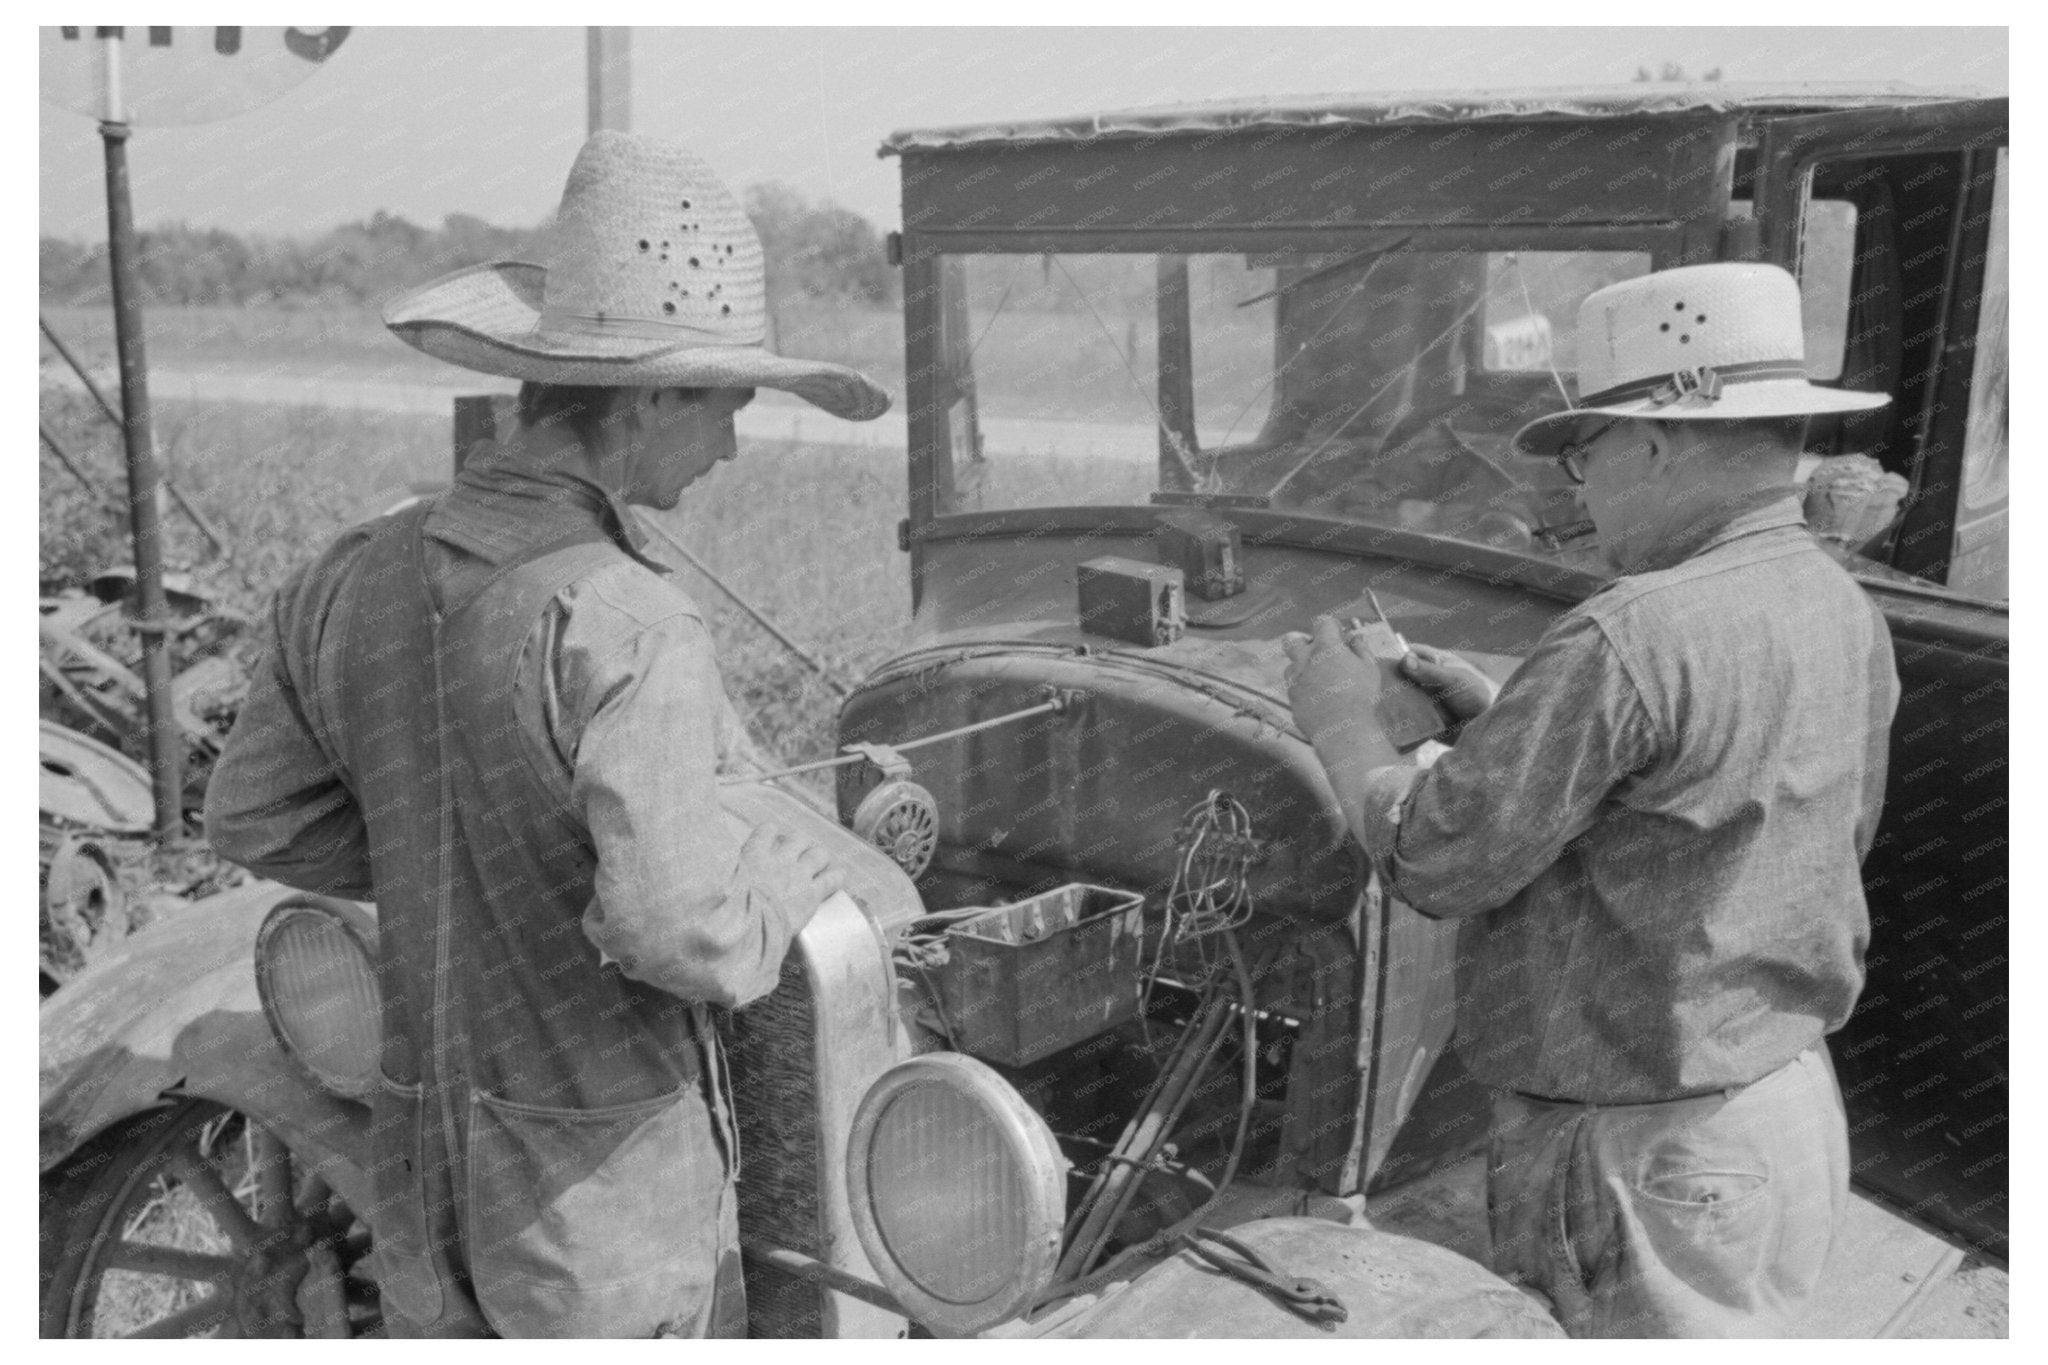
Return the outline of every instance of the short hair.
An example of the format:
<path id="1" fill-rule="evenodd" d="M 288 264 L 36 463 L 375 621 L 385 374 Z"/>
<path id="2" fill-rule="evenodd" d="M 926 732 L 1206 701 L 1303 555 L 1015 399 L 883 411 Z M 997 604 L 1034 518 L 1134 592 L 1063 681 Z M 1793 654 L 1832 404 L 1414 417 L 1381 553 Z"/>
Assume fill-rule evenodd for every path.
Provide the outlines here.
<path id="1" fill-rule="evenodd" d="M 1664 425 L 1690 427 L 1694 437 L 1711 437 L 1711 450 L 1731 460 L 1753 460 L 1775 456 L 1796 456 L 1804 447 L 1808 422 L 1806 415 L 1790 415 L 1688 423 L 1669 423 Z"/>
<path id="2" fill-rule="evenodd" d="M 567 385 L 527 381 L 522 383 L 517 396 L 517 418 L 522 429 L 537 430 L 559 424 L 565 424 L 585 447 L 596 447 L 605 420 L 619 391 L 611 386 Z"/>

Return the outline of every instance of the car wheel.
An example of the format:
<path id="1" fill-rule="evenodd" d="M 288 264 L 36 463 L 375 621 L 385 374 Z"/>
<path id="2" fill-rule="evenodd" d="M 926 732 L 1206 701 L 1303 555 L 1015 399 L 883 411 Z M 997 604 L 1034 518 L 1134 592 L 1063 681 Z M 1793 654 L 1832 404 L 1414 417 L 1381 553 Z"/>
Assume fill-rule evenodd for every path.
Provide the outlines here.
<path id="1" fill-rule="evenodd" d="M 383 1335 L 366 1226 L 284 1142 L 245 1115 L 210 1102 L 192 1101 L 134 1118 L 77 1154 L 44 1181 L 41 1202 L 42 1337 L 354 1337 Z"/>

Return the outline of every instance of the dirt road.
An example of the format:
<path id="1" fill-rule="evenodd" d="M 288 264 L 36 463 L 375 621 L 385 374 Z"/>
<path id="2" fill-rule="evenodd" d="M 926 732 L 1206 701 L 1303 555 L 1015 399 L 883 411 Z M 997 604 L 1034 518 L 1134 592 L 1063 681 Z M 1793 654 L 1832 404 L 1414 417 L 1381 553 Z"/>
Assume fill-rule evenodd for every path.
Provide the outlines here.
<path id="1" fill-rule="evenodd" d="M 179 368 L 152 366 L 150 381 L 152 396 L 162 399 L 316 406 L 438 416 L 449 416 L 455 396 L 492 392 L 514 393 L 516 384 L 484 377 L 444 384 L 423 383 L 369 371 L 259 369 L 251 367 Z M 1141 426 L 998 418 L 983 422 L 983 441 L 986 454 L 1057 454 L 1150 463 L 1158 457 L 1153 429 Z M 738 415 L 738 433 L 744 438 L 801 441 L 877 448 L 900 454 L 908 448 L 906 418 L 900 407 L 869 423 L 842 421 L 787 395 L 761 389 L 756 401 Z M 95 381 L 118 386 L 113 375 Z"/>

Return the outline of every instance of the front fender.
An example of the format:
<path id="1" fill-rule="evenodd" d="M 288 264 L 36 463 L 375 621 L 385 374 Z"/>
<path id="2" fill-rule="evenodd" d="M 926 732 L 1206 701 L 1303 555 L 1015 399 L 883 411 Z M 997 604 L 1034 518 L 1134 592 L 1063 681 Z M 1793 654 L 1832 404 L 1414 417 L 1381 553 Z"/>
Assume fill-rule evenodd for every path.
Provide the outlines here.
<path id="1" fill-rule="evenodd" d="M 40 1167 L 46 1173 L 98 1134 L 130 1116 L 182 1096 L 211 1099 L 246 1113 L 277 1133 L 301 1159 L 311 1162 L 355 1208 L 367 1207 L 367 1108 L 338 1100 L 317 1088 L 280 1049 L 263 1016 L 255 985 L 253 951 L 256 931 L 271 908 L 293 892 L 278 884 L 259 881 L 197 901 L 131 936 L 43 1004 L 39 1015 Z"/>
<path id="2" fill-rule="evenodd" d="M 1286 1280 L 1313 1279 L 1346 1310 L 1343 1323 L 1313 1322 L 1265 1291 L 1182 1249 L 1045 1333 L 1049 1337 L 1091 1339 L 1174 1338 L 1560 1338 L 1565 1334 L 1536 1301 L 1472 1260 L 1434 1244 L 1364 1226 L 1347 1226 L 1313 1217 L 1273 1217 L 1237 1226 L 1230 1231 Z"/>

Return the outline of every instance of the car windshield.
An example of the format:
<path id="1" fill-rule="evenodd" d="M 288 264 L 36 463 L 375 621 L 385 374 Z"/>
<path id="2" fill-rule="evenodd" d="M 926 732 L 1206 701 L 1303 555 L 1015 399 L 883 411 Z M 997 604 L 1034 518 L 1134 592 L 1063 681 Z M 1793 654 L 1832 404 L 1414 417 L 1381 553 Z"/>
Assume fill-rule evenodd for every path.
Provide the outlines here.
<path id="1" fill-rule="evenodd" d="M 1579 300 L 1596 288 L 1649 270 L 1647 252 L 1438 253 L 1396 249 L 1346 254 L 960 256 L 948 275 L 965 344 L 953 346 L 954 509 L 962 511 L 1057 505 L 1145 503 L 1157 494 L 1216 493 L 1329 516 L 1508 540 L 1572 515 L 1570 485 L 1558 469 L 1513 458 L 1508 441 L 1521 422 L 1564 405 L 1561 377 L 1572 372 L 1571 336 Z"/>
<path id="2" fill-rule="evenodd" d="M 1650 253 L 1636 250 L 1423 251 L 1404 241 L 1352 253 L 952 255 L 942 265 L 941 438 L 946 454 L 940 512 L 1183 501 L 1192 493 L 1331 518 L 1409 528 L 1546 556 L 1597 551 L 1570 481 L 1558 466 L 1515 457 L 1510 438 L 1525 421 L 1566 407 L 1578 306 L 1591 291 L 1650 271 Z M 1831 272 L 1814 272 L 1809 364 L 1818 376 L 1840 373 L 1843 299 Z"/>

